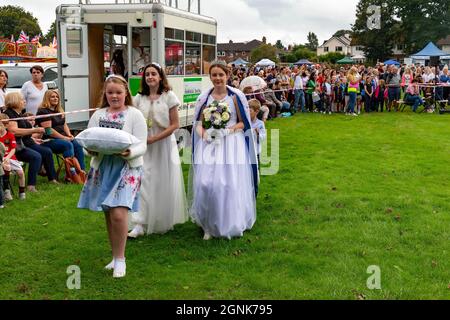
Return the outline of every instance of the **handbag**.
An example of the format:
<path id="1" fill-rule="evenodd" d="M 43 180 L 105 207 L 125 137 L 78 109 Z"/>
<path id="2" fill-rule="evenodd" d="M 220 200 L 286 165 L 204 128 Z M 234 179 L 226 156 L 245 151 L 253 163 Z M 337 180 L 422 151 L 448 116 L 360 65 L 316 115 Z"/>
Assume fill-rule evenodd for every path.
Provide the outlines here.
<path id="1" fill-rule="evenodd" d="M 65 181 L 69 183 L 80 184 L 84 184 L 86 180 L 86 174 L 81 168 L 78 161 L 75 157 L 68 157 L 64 159 L 65 177 Z M 59 175 L 61 168 L 58 171 L 57 177 Z"/>

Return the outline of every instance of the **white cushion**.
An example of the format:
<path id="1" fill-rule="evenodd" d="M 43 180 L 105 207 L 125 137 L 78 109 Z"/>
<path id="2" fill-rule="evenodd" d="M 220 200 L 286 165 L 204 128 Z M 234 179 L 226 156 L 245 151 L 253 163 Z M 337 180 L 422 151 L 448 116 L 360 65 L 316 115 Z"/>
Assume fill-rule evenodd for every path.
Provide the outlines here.
<path id="1" fill-rule="evenodd" d="M 141 141 L 131 134 L 121 130 L 112 128 L 93 127 L 85 130 L 80 133 L 75 138 L 79 144 L 87 150 L 96 152 L 108 155 L 120 153 L 124 151 L 129 148 L 133 144 L 138 143 Z"/>

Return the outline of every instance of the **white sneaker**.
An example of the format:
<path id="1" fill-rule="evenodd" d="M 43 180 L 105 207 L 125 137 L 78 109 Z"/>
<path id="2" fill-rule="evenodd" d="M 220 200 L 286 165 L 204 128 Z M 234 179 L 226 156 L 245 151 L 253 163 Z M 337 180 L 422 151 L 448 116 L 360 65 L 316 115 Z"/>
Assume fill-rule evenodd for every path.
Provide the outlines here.
<path id="1" fill-rule="evenodd" d="M 13 200 L 13 198 L 11 194 L 11 191 L 8 189 L 7 188 L 4 192 L 4 200 L 9 201 Z"/>
<path id="2" fill-rule="evenodd" d="M 3 209 L 4 207 L 4 205 L 0 205 L 0 209 Z"/>
<path id="3" fill-rule="evenodd" d="M 142 225 L 138 224 L 132 229 L 132 231 L 128 233 L 128 237 L 132 238 L 136 238 L 144 235 L 144 230 Z"/>
<path id="4" fill-rule="evenodd" d="M 360 115 L 360 111 L 358 111 L 358 115 Z"/>
<path id="5" fill-rule="evenodd" d="M 351 114 L 354 116 L 359 116 L 355 113 Z"/>
<path id="6" fill-rule="evenodd" d="M 125 276 L 126 274 L 126 265 L 125 258 L 121 259 L 113 259 L 115 260 L 114 267 L 113 278 L 120 278 Z"/>
<path id="7" fill-rule="evenodd" d="M 212 239 L 212 237 L 209 233 L 205 232 L 203 239 L 204 240 L 208 240 Z"/>
<path id="8" fill-rule="evenodd" d="M 21 200 L 25 200 L 26 198 L 26 194 L 24 193 L 20 193 L 19 196 L 20 201 Z"/>
<path id="9" fill-rule="evenodd" d="M 329 114 L 330 115 L 333 113 L 330 111 Z"/>
<path id="10" fill-rule="evenodd" d="M 107 265 L 105 267 L 106 270 L 112 270 L 114 269 L 115 259 L 113 258 L 111 262 Z"/>

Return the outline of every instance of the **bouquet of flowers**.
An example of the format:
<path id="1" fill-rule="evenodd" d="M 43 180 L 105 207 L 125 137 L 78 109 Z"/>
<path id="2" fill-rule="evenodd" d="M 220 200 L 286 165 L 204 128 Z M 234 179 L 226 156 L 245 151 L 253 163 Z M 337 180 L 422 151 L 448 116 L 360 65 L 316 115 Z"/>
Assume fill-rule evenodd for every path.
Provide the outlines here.
<path id="1" fill-rule="evenodd" d="M 213 140 L 219 142 L 218 136 L 224 136 L 220 134 L 221 130 L 219 129 L 225 129 L 226 126 L 231 116 L 230 109 L 227 103 L 215 101 L 213 101 L 208 107 L 203 110 L 203 123 L 202 121 L 203 128 L 207 129 L 209 139 L 206 139 L 210 142 Z"/>
<path id="2" fill-rule="evenodd" d="M 203 110 L 203 127 L 206 129 L 214 128 L 217 129 L 224 129 L 230 118 L 230 110 L 228 104 L 221 102 L 213 101 L 208 107 Z"/>

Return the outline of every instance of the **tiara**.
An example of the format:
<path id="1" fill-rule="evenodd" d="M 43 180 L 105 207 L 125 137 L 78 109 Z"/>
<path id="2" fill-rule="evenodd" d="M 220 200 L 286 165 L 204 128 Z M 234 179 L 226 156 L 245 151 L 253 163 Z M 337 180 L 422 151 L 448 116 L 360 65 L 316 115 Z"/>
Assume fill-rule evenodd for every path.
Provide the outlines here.
<path id="1" fill-rule="evenodd" d="M 120 76 L 121 75 L 112 74 L 110 75 L 108 75 L 105 80 L 106 81 L 112 78 L 116 78 L 121 80 L 125 82 L 126 84 L 127 82 L 124 77 Z"/>
<path id="2" fill-rule="evenodd" d="M 161 65 L 156 62 L 152 62 L 151 65 L 155 66 L 161 70 L 162 70 L 162 69 Z"/>

